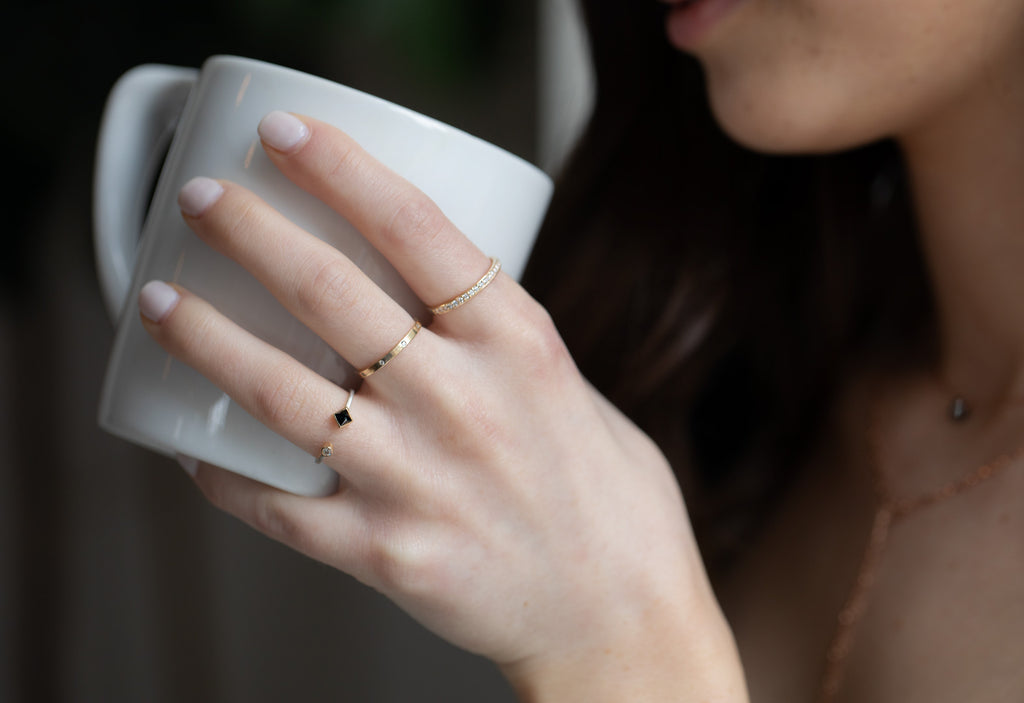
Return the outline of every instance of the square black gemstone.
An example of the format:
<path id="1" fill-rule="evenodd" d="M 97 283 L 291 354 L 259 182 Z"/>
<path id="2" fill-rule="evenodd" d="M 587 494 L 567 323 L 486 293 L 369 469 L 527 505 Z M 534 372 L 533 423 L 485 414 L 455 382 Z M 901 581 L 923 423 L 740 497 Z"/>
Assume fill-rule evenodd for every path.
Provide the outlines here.
<path id="1" fill-rule="evenodd" d="M 340 428 L 348 424 L 352 422 L 352 418 L 348 409 L 345 408 L 334 414 L 334 416 Z"/>

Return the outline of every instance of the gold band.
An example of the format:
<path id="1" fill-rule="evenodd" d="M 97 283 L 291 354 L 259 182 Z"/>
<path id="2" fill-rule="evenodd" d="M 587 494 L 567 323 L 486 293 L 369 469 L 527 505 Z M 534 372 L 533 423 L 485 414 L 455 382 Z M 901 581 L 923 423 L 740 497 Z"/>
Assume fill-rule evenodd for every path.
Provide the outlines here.
<path id="1" fill-rule="evenodd" d="M 405 336 L 385 355 L 375 363 L 359 372 L 360 377 L 365 379 L 381 369 L 385 366 L 403 350 L 404 350 L 420 330 L 422 326 L 419 321 L 415 321 L 413 326 Z"/>
<path id="2" fill-rule="evenodd" d="M 491 257 L 491 266 L 485 274 L 471 287 L 459 295 L 448 301 L 430 309 L 430 312 L 435 315 L 441 315 L 449 312 L 463 305 L 479 293 L 492 282 L 502 267 L 499 259 Z"/>

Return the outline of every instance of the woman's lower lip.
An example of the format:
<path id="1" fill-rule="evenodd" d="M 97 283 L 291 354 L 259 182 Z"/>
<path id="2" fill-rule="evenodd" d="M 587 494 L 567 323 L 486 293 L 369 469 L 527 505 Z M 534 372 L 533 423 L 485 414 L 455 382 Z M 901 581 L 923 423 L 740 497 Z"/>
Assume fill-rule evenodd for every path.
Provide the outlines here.
<path id="1" fill-rule="evenodd" d="M 698 0 L 688 4 L 676 4 L 670 9 L 666 23 L 668 36 L 673 45 L 680 49 L 691 50 L 698 47 L 701 42 L 720 21 L 745 0 Z"/>

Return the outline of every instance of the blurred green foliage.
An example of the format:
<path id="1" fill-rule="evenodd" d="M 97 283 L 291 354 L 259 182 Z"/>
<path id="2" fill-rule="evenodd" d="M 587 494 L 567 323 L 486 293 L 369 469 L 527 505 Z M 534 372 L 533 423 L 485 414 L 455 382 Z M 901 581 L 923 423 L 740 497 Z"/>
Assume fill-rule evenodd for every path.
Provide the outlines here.
<path id="1" fill-rule="evenodd" d="M 292 37 L 294 41 L 326 45 L 333 41 L 357 41 L 362 45 L 374 44 L 380 50 L 386 50 L 406 70 L 443 81 L 459 81 L 469 79 L 486 71 L 495 58 L 508 3 L 473 0 L 298 0 L 229 0 L 228 11 L 250 26 L 249 30 L 267 37 L 279 37 L 283 29 L 307 35 Z M 359 37 L 351 36 L 355 27 Z"/>

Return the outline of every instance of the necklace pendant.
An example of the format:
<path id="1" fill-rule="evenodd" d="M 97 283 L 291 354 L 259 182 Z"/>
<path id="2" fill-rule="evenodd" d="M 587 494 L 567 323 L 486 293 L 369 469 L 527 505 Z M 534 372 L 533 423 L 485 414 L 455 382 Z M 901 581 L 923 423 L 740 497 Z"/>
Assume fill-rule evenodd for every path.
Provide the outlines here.
<path id="1" fill-rule="evenodd" d="M 951 420 L 958 422 L 965 420 L 970 414 L 970 410 L 965 399 L 960 395 L 954 397 L 950 405 L 949 411 Z"/>

